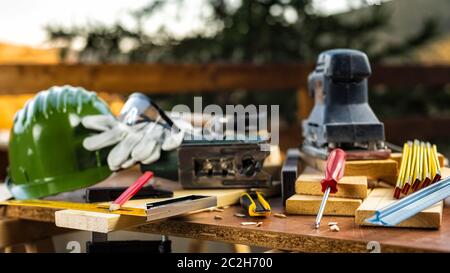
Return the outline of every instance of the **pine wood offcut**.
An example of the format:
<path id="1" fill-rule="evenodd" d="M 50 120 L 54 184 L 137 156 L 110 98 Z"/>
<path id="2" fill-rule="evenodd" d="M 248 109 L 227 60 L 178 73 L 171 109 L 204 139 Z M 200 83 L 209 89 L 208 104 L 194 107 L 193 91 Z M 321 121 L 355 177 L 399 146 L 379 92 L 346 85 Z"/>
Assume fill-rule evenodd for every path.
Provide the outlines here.
<path id="1" fill-rule="evenodd" d="M 355 216 L 355 222 L 359 225 L 370 226 L 373 225 L 364 221 L 373 215 L 375 211 L 383 208 L 392 203 L 397 201 L 393 196 L 393 190 L 391 189 L 377 188 L 372 190 L 368 196 L 356 211 Z M 443 202 L 441 201 L 436 204 L 428 208 L 406 220 L 397 225 L 396 227 L 425 228 L 435 229 L 440 227 L 442 220 L 443 206 Z"/>
<path id="2" fill-rule="evenodd" d="M 331 194 L 330 197 L 340 197 L 362 199 L 366 198 L 368 190 L 367 178 L 364 176 L 344 176 L 339 182 L 338 186 L 338 190 L 335 194 Z M 298 177 L 296 182 L 295 189 L 297 194 L 312 195 L 316 195 L 323 196 L 321 185 L 320 183 L 325 176 L 318 174 L 303 174 Z"/>
<path id="3" fill-rule="evenodd" d="M 296 194 L 290 197 L 286 202 L 286 212 L 290 214 L 309 215 L 316 215 L 321 203 L 323 195 L 320 182 L 323 180 L 323 171 L 318 171 L 310 167 L 306 167 L 303 172 L 298 178 L 295 185 Z M 367 185 L 368 185 L 366 176 L 345 176 L 339 181 L 338 190 L 335 194 L 331 194 L 328 200 L 325 208 L 324 215 L 347 216 L 354 216 L 356 210 L 367 195 L 368 190 Z"/>
<path id="4" fill-rule="evenodd" d="M 392 159 L 382 159 L 378 160 L 346 160 L 344 175 L 347 176 L 365 176 L 369 179 L 382 180 L 391 184 L 395 184 L 398 170 L 397 161 Z M 326 165 L 326 160 L 321 158 L 313 157 L 301 152 L 300 155 L 302 160 L 308 165 L 316 169 L 321 171 L 325 171 Z"/>
<path id="5" fill-rule="evenodd" d="M 359 225 L 366 226 L 370 226 L 371 224 L 365 222 L 365 219 L 370 217 L 378 210 L 398 200 L 393 198 L 393 188 L 376 188 L 371 191 L 368 196 L 357 210 L 355 214 L 355 222 Z M 426 209 L 421 212 L 397 225 L 396 227 L 425 228 L 432 229 L 436 229 L 440 227 L 442 222 L 442 217 L 444 205 L 442 201 Z M 450 176 L 450 168 L 442 166 L 441 173 L 443 179 Z"/>
<path id="6" fill-rule="evenodd" d="M 309 215 L 316 215 L 319 209 L 322 200 L 322 196 L 307 195 L 299 194 L 295 194 L 286 200 L 286 212 L 290 214 Z M 324 211 L 324 215 L 341 216 L 354 216 L 357 208 L 361 205 L 362 201 L 361 199 L 356 199 L 336 197 L 329 197 Z"/>

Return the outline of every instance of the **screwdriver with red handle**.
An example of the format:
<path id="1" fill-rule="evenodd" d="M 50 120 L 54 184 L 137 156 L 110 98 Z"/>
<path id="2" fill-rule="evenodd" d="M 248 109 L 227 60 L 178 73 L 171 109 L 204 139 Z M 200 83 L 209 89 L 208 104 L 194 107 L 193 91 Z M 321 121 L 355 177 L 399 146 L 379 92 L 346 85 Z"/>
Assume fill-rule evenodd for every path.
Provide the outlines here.
<path id="1" fill-rule="evenodd" d="M 343 177 L 344 173 L 346 154 L 342 149 L 337 148 L 331 151 L 329 155 L 326 163 L 325 178 L 321 181 L 322 191 L 324 194 L 316 219 L 315 224 L 315 228 L 319 228 L 326 204 L 330 193 L 337 193 L 337 184 L 339 180 Z"/>

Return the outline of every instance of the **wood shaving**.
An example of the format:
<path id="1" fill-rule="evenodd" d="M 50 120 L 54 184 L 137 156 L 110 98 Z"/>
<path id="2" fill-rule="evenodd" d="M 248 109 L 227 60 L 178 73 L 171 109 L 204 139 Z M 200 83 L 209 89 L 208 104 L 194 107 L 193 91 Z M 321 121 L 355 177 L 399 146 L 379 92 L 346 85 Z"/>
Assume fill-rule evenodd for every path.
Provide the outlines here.
<path id="1" fill-rule="evenodd" d="M 330 228 L 331 231 L 335 232 L 339 232 L 340 230 L 340 228 L 336 225 L 331 225 Z"/>
<path id="2" fill-rule="evenodd" d="M 286 218 L 288 217 L 284 214 L 280 213 L 275 213 L 274 216 L 280 218 Z"/>
<path id="3" fill-rule="evenodd" d="M 246 215 L 241 213 L 235 213 L 234 215 L 235 217 L 244 218 L 246 217 Z"/>
<path id="4" fill-rule="evenodd" d="M 329 221 L 328 226 L 331 226 L 338 225 L 338 222 L 330 222 Z"/>
<path id="5" fill-rule="evenodd" d="M 215 214 L 214 219 L 218 220 L 222 220 L 224 218 L 222 216 L 216 215 Z"/>
<path id="6" fill-rule="evenodd" d="M 241 225 L 246 226 L 252 225 L 256 225 L 259 223 L 255 222 L 241 222 Z"/>
<path id="7" fill-rule="evenodd" d="M 260 227 L 263 223 L 264 222 L 258 222 L 256 225 L 256 227 Z"/>
<path id="8" fill-rule="evenodd" d="M 211 212 L 224 212 L 224 210 L 217 207 L 211 207 L 213 208 L 209 208 L 208 211 Z"/>

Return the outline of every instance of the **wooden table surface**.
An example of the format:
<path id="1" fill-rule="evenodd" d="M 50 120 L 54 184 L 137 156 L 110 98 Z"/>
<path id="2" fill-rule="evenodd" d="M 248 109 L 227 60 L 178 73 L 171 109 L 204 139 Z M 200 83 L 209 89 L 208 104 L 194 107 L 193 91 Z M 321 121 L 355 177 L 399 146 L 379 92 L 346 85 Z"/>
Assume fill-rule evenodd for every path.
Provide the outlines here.
<path id="1" fill-rule="evenodd" d="M 438 252 L 450 252 L 450 208 L 444 208 L 443 221 L 440 230 L 428 230 L 395 228 L 361 227 L 355 224 L 353 217 L 324 217 L 321 228 L 317 230 L 313 229 L 314 216 L 289 216 L 285 218 L 279 218 L 272 216 L 258 220 L 263 222 L 261 227 L 250 226 L 241 226 L 242 221 L 255 221 L 255 218 L 239 218 L 233 215 L 241 210 L 239 206 L 227 207 L 224 212 L 203 212 L 185 217 L 161 221 L 128 228 L 127 230 L 140 232 L 170 235 L 182 237 L 249 245 L 303 252 L 369 252 L 368 243 L 372 241 L 371 245 L 379 243 L 381 252 L 421 252 L 425 251 Z M 9 206 L 4 208 L 5 214 L 9 217 L 48 222 L 54 221 L 54 209 L 30 207 Z M 282 212 L 281 201 L 276 198 L 271 200 L 271 204 L 275 212 Z M 338 222 L 340 229 L 339 233 L 330 231 L 327 224 L 331 221 Z M 214 219 L 215 214 L 224 218 L 220 220 Z"/>

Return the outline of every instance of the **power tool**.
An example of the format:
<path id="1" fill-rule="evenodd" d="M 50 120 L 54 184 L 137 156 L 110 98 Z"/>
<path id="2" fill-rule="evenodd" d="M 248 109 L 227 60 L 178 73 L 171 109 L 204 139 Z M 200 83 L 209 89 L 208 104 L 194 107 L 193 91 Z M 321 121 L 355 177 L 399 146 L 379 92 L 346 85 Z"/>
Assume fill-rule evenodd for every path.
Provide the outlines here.
<path id="1" fill-rule="evenodd" d="M 272 176 L 263 169 L 264 160 L 269 156 L 270 152 L 262 150 L 260 146 L 268 143 L 266 139 L 259 138 L 255 140 L 248 139 L 244 140 L 228 139 L 211 141 L 203 140 L 189 140 L 184 142 L 178 150 L 178 177 L 184 189 L 203 188 L 239 188 L 270 187 L 272 184 Z"/>
<path id="2" fill-rule="evenodd" d="M 308 154 L 326 159 L 331 150 L 338 148 L 344 149 L 347 155 L 347 160 L 358 159 L 389 158 L 390 152 L 385 143 L 384 126 L 375 115 L 368 103 L 368 88 L 367 79 L 371 74 L 371 68 L 367 55 L 360 51 L 348 49 L 334 49 L 323 52 L 319 55 L 315 69 L 308 77 L 308 89 L 310 96 L 314 97 L 314 106 L 307 120 L 302 121 L 304 142 L 301 150 Z"/>

